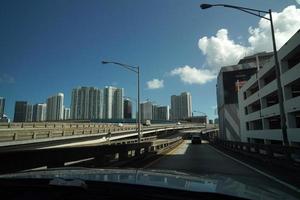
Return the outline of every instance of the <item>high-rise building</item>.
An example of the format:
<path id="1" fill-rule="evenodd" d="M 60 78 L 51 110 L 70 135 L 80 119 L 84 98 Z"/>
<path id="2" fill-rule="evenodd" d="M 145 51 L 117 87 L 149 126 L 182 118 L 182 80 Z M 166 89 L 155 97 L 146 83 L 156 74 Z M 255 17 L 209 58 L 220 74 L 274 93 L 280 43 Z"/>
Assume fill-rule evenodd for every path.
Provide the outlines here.
<path id="1" fill-rule="evenodd" d="M 29 104 L 27 104 L 26 109 L 26 117 L 25 121 L 28 122 L 32 122 L 33 120 L 33 105 Z"/>
<path id="2" fill-rule="evenodd" d="M 46 121 L 46 114 L 47 108 L 47 104 L 43 103 L 38 103 L 40 104 L 35 104 L 33 107 L 33 121 L 38 122 L 42 121 Z"/>
<path id="3" fill-rule="evenodd" d="M 63 109 L 64 95 L 63 93 L 59 93 L 56 95 L 52 96 L 47 99 L 47 103 L 46 120 L 48 121 L 52 121 L 63 120 Z"/>
<path id="4" fill-rule="evenodd" d="M 25 122 L 26 118 L 27 102 L 28 101 L 16 101 L 15 105 L 14 116 L 14 122 Z"/>
<path id="5" fill-rule="evenodd" d="M 170 118 L 169 111 L 169 109 L 170 111 L 169 106 L 153 106 L 153 119 L 158 120 L 164 120 L 162 121 L 169 120 Z"/>
<path id="6" fill-rule="evenodd" d="M 4 97 L 0 97 L 0 120 L 2 118 L 4 114 L 5 102 L 5 98 Z"/>
<path id="7" fill-rule="evenodd" d="M 266 144 L 283 144 L 283 139 L 280 112 L 279 97 L 274 57 L 272 57 L 269 62 L 264 64 L 261 70 L 256 73 L 242 86 L 238 92 L 239 117 L 240 123 L 240 129 L 241 141 L 244 142 Z M 300 146 L 300 64 L 300 29 L 278 50 L 278 60 L 280 64 L 280 70 L 281 86 L 283 93 L 283 99 L 284 113 L 281 113 L 286 116 L 287 135 L 288 141 L 292 146 Z"/>
<path id="8" fill-rule="evenodd" d="M 72 90 L 71 105 L 71 118 L 74 119 L 83 119 L 87 120 L 94 119 L 102 119 L 103 117 L 103 91 L 100 89 L 93 87 L 80 87 Z"/>
<path id="9" fill-rule="evenodd" d="M 153 118 L 153 106 L 151 102 L 149 101 L 145 102 L 144 102 L 140 104 L 141 116 L 141 120 L 143 121 L 148 120 L 152 120 Z"/>
<path id="10" fill-rule="evenodd" d="M 217 99 L 219 122 L 219 137 L 223 139 L 235 141 L 240 141 L 240 120 L 238 116 L 238 91 L 249 78 L 256 73 L 258 69 L 270 60 L 272 53 L 259 53 L 252 56 L 248 56 L 240 60 L 238 64 L 236 65 L 222 67 L 218 75 L 216 88 L 217 94 Z"/>
<path id="11" fill-rule="evenodd" d="M 130 99 L 124 99 L 124 118 L 127 119 L 131 119 L 132 117 L 132 101 L 131 103 Z"/>
<path id="12" fill-rule="evenodd" d="M 66 120 L 70 119 L 70 108 L 66 108 L 65 106 L 64 111 L 64 120 Z"/>
<path id="13" fill-rule="evenodd" d="M 171 98 L 171 116 L 172 120 L 176 120 L 185 119 L 192 116 L 192 99 L 191 94 L 187 92 L 184 92 L 179 95 L 172 95 Z"/>
<path id="14" fill-rule="evenodd" d="M 123 103 L 123 96 L 124 92 L 123 88 L 117 88 L 109 86 L 104 88 L 104 118 L 107 119 L 123 119 L 124 106 Z"/>

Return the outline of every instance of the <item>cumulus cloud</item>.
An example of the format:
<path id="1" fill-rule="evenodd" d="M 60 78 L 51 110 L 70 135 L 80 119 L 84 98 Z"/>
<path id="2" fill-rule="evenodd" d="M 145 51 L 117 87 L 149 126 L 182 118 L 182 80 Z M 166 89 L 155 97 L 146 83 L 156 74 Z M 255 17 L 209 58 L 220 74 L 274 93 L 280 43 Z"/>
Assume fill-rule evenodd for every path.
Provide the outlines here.
<path id="1" fill-rule="evenodd" d="M 153 79 L 153 80 L 147 82 L 148 89 L 156 89 L 163 88 L 164 86 L 164 81 L 162 80 L 157 79 Z"/>
<path id="2" fill-rule="evenodd" d="M 204 69 L 200 69 L 193 67 L 187 66 L 181 67 L 175 68 L 175 69 L 171 71 L 171 75 L 178 75 L 183 82 L 189 84 L 204 84 L 216 78 L 216 75 L 212 72 L 210 70 Z"/>
<path id="3" fill-rule="evenodd" d="M 11 76 L 7 74 L 3 73 L 5 74 L 0 75 L 0 83 L 6 83 L 10 84 L 15 83 L 15 79 Z"/>
<path id="4" fill-rule="evenodd" d="M 203 54 L 206 56 L 205 66 L 207 66 L 209 70 L 215 73 L 219 70 L 221 66 L 236 64 L 240 59 L 247 55 L 263 51 L 272 51 L 272 46 L 270 24 L 266 19 L 260 19 L 257 27 L 249 27 L 248 31 L 249 33 L 248 41 L 249 45 L 242 45 L 229 38 L 228 29 L 221 29 L 217 32 L 215 36 L 208 37 L 206 36 L 199 39 L 198 45 Z M 285 8 L 282 12 L 278 13 L 274 12 L 272 13 L 275 30 L 275 34 L 277 47 L 278 50 L 294 33 L 300 28 L 300 9 L 298 9 L 293 5 Z"/>

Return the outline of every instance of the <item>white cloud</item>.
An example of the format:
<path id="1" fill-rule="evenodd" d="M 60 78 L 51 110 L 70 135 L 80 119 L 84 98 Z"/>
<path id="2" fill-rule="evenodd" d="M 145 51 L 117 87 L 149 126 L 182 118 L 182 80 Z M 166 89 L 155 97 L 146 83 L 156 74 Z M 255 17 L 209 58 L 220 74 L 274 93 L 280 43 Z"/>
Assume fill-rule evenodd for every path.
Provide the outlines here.
<path id="1" fill-rule="evenodd" d="M 153 80 L 147 82 L 148 89 L 156 89 L 163 88 L 164 86 L 164 81 L 162 80 L 157 79 L 153 79 Z"/>
<path id="2" fill-rule="evenodd" d="M 15 83 L 15 81 L 14 77 L 13 77 L 9 75 L 4 73 L 5 74 L 0 75 L 0 83 L 6 83 L 10 84 Z"/>
<path id="3" fill-rule="evenodd" d="M 204 84 L 216 78 L 216 75 L 212 72 L 206 69 L 200 69 L 193 67 L 187 66 L 187 65 L 183 67 L 181 67 L 175 68 L 175 69 L 171 71 L 171 75 L 178 75 L 183 82 L 189 84 Z"/>
<path id="4" fill-rule="evenodd" d="M 266 51 L 272 51 L 272 45 L 270 27 L 270 22 L 262 18 L 259 22 L 257 27 L 249 27 L 248 31 L 250 35 L 248 39 L 248 46 L 240 44 L 229 38 L 227 29 L 220 29 L 216 34 L 216 36 L 207 37 L 207 36 L 200 38 L 198 44 L 199 48 L 206 57 L 206 62 L 205 64 L 211 72 L 215 73 L 219 70 L 221 66 L 236 64 L 240 59 L 247 55 L 250 55 L 257 52 Z M 298 9 L 293 5 L 285 8 L 282 12 L 278 13 L 274 12 L 272 13 L 275 30 L 275 34 L 277 47 L 278 50 L 300 27 L 300 9 Z"/>

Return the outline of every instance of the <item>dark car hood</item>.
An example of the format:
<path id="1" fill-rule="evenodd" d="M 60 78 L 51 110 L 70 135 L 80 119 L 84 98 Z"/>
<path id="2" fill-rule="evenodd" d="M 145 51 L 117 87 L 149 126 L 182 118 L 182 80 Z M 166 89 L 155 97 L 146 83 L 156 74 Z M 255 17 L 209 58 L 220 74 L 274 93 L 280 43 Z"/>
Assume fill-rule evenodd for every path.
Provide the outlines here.
<path id="1" fill-rule="evenodd" d="M 11 174 L 0 175 L 0 178 L 32 178 L 56 180 L 62 179 L 63 180 L 81 180 L 113 182 L 133 184 L 170 188 L 189 191 L 218 193 L 247 198 L 252 199 L 299 199 L 286 192 L 272 188 L 270 186 L 255 184 L 243 180 L 239 180 L 239 177 L 233 177 L 217 174 L 201 175 L 197 175 L 175 171 L 167 170 L 156 170 L 134 169 L 109 169 L 71 168 L 58 168 L 60 169 L 55 169 L 36 171 L 23 172 Z"/>

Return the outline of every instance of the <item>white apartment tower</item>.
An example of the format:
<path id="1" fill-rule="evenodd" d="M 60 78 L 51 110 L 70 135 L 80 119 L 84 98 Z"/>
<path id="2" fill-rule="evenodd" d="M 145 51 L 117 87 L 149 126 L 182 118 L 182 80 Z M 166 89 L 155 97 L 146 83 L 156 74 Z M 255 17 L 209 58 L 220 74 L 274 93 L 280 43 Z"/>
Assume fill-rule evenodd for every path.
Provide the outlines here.
<path id="1" fill-rule="evenodd" d="M 123 119 L 123 114 L 124 110 L 123 99 L 124 89 L 122 88 L 118 88 L 109 86 L 104 88 L 104 107 L 103 112 L 105 120 L 106 119 Z"/>
<path id="2" fill-rule="evenodd" d="M 103 117 L 103 91 L 100 89 L 93 87 L 80 87 L 72 90 L 71 105 L 71 118 L 74 119 L 102 119 Z"/>
<path id="3" fill-rule="evenodd" d="M 192 116 L 192 99 L 191 94 L 187 92 L 184 92 L 179 95 L 172 95 L 171 98 L 171 115 L 172 120 L 176 120 L 185 119 Z"/>
<path id="4" fill-rule="evenodd" d="M 63 93 L 59 93 L 56 95 L 52 96 L 47 99 L 47 103 L 46 120 L 48 121 L 52 121 L 63 120 L 63 109 L 64 95 Z"/>

